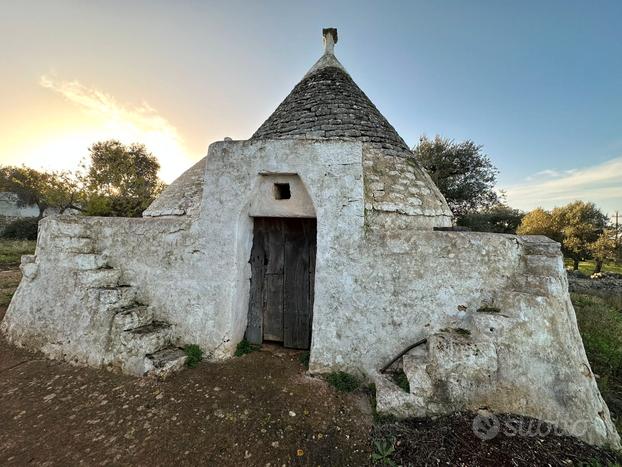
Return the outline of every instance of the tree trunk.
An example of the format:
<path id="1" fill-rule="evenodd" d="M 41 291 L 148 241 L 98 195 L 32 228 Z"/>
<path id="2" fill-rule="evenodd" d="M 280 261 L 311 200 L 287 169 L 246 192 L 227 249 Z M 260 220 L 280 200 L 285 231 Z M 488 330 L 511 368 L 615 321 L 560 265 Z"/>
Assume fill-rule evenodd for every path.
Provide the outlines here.
<path id="1" fill-rule="evenodd" d="M 595 260 L 595 268 L 594 273 L 600 273 L 602 269 L 603 263 L 603 262 L 604 261 L 596 259 L 598 260 Z"/>
<path id="2" fill-rule="evenodd" d="M 577 259 L 573 259 L 573 270 L 576 271 L 579 269 L 579 260 Z"/>

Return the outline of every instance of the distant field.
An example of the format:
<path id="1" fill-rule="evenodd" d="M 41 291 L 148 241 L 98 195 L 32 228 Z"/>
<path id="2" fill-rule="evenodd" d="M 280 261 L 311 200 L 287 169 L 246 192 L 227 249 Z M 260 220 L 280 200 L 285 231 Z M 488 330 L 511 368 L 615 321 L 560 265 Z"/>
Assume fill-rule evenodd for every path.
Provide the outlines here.
<path id="1" fill-rule="evenodd" d="M 19 265 L 21 256 L 28 254 L 33 254 L 35 250 L 36 241 L 22 240 L 14 240 L 0 239 L 0 269 L 5 269 L 9 267 Z"/>
<path id="2" fill-rule="evenodd" d="M 595 270 L 595 266 L 594 261 L 590 260 L 588 261 L 584 261 L 579 263 L 579 271 L 587 275 L 591 275 Z M 622 264 L 604 263 L 602 270 L 604 272 L 612 272 L 622 274 Z M 565 266 L 572 268 L 573 264 L 572 260 L 568 258 L 565 258 Z"/>

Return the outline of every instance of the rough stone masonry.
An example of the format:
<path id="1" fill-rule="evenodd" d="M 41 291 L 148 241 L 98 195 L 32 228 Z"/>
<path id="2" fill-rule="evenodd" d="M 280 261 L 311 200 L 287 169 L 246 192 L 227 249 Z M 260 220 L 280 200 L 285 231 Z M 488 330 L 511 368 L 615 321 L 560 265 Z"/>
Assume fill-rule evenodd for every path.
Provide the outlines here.
<path id="1" fill-rule="evenodd" d="M 207 156 L 176 180 L 138 219 L 55 216 L 42 220 L 36 254 L 22 258 L 23 279 L 0 327 L 14 344 L 40 350 L 52 358 L 139 375 L 172 373 L 183 365 L 181 346 L 198 343 L 212 360 L 230 358 L 247 328 L 252 277 L 249 261 L 253 244 L 253 219 L 258 216 L 315 218 L 317 225 L 309 371 L 319 373 L 341 370 L 362 374 L 376 382 L 379 411 L 403 416 L 439 414 L 456 410 L 484 408 L 542 418 L 592 443 L 620 447 L 619 438 L 586 357 L 570 299 L 559 245 L 547 238 L 434 230 L 452 226 L 452 215 L 445 200 L 398 134 L 359 88 L 333 54 L 337 31 L 325 30 L 326 52 L 250 140 L 213 142 Z M 378 371 L 408 346 L 425 338 L 427 343 L 404 355 L 401 363 L 410 383 L 410 393 L 405 393 Z M 275 183 L 288 185 L 287 197 L 273 195 Z"/>

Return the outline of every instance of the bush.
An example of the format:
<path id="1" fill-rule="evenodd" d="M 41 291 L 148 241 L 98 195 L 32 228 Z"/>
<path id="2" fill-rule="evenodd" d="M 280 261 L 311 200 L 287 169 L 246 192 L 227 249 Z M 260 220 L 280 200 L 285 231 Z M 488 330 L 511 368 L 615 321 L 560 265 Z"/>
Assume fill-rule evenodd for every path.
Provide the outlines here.
<path id="1" fill-rule="evenodd" d="M 3 238 L 11 239 L 32 240 L 36 240 L 38 232 L 38 218 L 25 218 L 23 219 L 19 219 L 12 222 L 7 225 L 2 234 Z"/>
<path id="2" fill-rule="evenodd" d="M 351 392 L 357 390 L 361 384 L 361 381 L 355 376 L 345 372 L 340 371 L 338 372 L 334 372 L 327 375 L 326 379 L 329 384 L 339 391 L 344 392 Z"/>
<path id="3" fill-rule="evenodd" d="M 188 345 L 183 349 L 187 357 L 186 365 L 190 368 L 195 368 L 198 364 L 203 358 L 203 352 L 201 348 L 195 344 L 191 344 L 193 345 Z"/>
<path id="4" fill-rule="evenodd" d="M 240 357 L 246 354 L 259 350 L 260 346 L 259 345 L 251 344 L 248 340 L 244 339 L 242 341 L 238 343 L 236 350 L 234 355 L 237 357 Z"/>

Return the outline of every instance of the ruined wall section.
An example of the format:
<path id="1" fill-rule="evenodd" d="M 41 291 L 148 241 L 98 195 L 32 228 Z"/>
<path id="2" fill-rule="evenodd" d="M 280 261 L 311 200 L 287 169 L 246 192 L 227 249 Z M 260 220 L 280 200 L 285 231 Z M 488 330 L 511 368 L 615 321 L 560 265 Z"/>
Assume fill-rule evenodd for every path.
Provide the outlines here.
<path id="1" fill-rule="evenodd" d="M 152 219 L 57 216 L 41 220 L 36 254 L 22 259 L 23 278 L 13 298 L 1 326 L 2 332 L 15 344 L 42 351 L 50 357 L 93 366 L 103 365 L 113 360 L 110 343 L 113 320 L 119 309 L 135 304 L 145 305 L 154 319 L 166 321 L 172 325 L 172 340 L 178 344 L 199 343 L 209 352 L 214 352 L 227 332 L 218 317 L 205 314 L 204 291 L 205 283 L 198 279 L 205 266 L 204 259 L 207 252 L 201 247 L 201 238 L 192 229 L 192 224 L 185 218 L 168 218 Z M 174 320 L 183 315 L 183 320 Z"/>
<path id="2" fill-rule="evenodd" d="M 465 342 L 463 349 L 481 349 L 474 353 L 432 349 L 420 360 L 410 367 L 411 399 L 405 398 L 403 392 L 396 400 L 386 395 L 382 380 L 377 379 L 379 410 L 404 416 L 419 416 L 486 407 L 495 411 L 521 414 L 551 421 L 592 443 L 619 446 L 619 439 L 598 389 L 585 354 L 567 289 L 567 281 L 559 245 L 545 238 L 477 233 L 420 231 L 416 233 L 395 231 L 367 235 L 355 261 L 342 274 L 349 287 L 336 287 L 330 290 L 326 308 L 314 318 L 310 372 L 327 372 L 339 369 L 373 376 L 405 348 L 423 338 L 449 345 L 437 336 L 455 335 Z"/>
<path id="3" fill-rule="evenodd" d="M 452 225 L 453 216 L 444 198 L 429 176 L 416 162 L 413 155 L 406 157 L 404 151 L 398 155 L 393 151 L 366 144 L 363 147 L 363 157 L 365 193 L 366 225 L 373 230 L 431 230 L 435 227 L 448 227 Z"/>
<path id="4" fill-rule="evenodd" d="M 199 215 L 204 181 L 206 162 L 206 156 L 185 172 L 163 191 L 160 195 L 143 213 L 143 217 L 184 216 L 195 217 Z"/>

